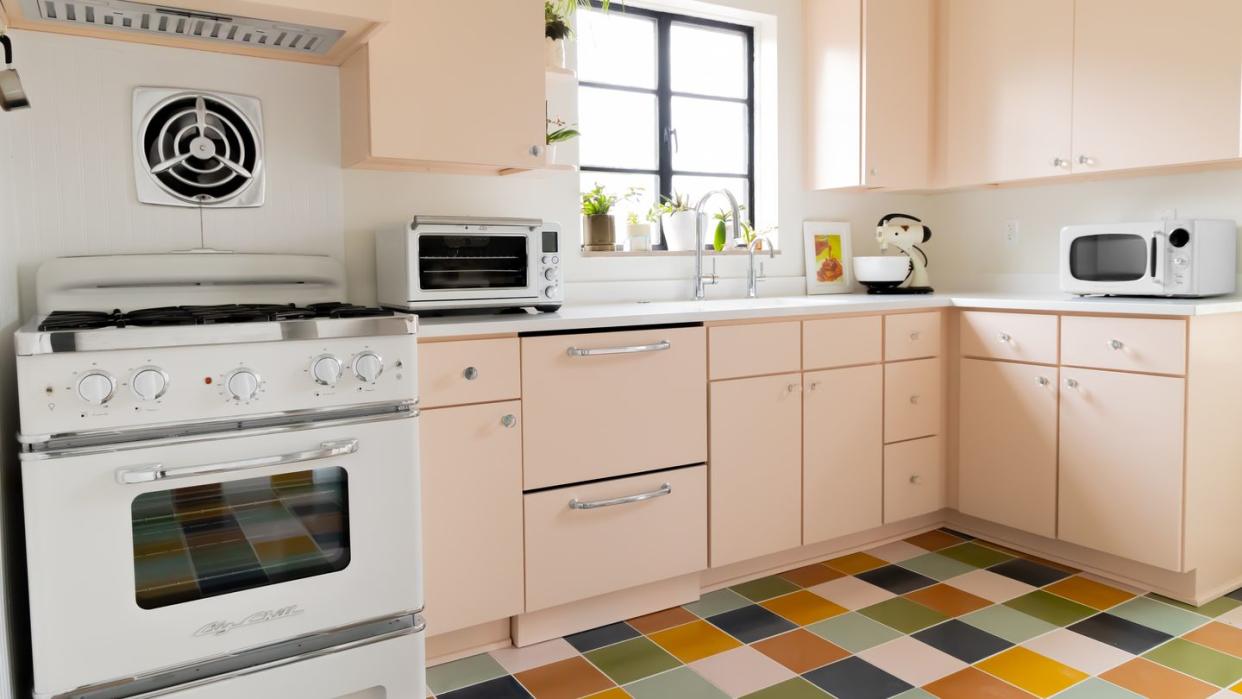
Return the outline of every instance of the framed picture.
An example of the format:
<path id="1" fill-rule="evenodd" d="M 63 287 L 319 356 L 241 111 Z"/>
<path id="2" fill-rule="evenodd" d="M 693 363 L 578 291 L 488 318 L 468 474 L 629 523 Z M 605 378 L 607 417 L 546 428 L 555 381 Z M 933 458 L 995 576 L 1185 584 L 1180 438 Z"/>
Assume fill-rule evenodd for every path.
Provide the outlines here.
<path id="1" fill-rule="evenodd" d="M 813 295 L 821 294 L 848 293 L 854 290 L 851 242 L 851 225 L 847 222 L 830 222 L 808 221 L 804 223 L 804 235 L 807 293 Z"/>

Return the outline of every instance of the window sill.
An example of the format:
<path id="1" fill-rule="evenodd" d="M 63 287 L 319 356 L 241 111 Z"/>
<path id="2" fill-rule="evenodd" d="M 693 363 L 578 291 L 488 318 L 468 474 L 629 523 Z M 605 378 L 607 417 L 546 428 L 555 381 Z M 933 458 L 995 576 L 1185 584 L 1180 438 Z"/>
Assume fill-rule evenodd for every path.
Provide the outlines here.
<path id="1" fill-rule="evenodd" d="M 623 250 L 619 251 L 590 251 L 580 250 L 582 257 L 622 258 L 665 257 L 695 257 L 694 251 L 670 251 L 666 250 L 636 251 Z M 746 249 L 736 248 L 717 252 L 713 250 L 704 252 L 704 257 L 747 257 L 749 253 Z M 772 254 L 767 251 L 756 251 L 756 256 L 768 256 Z M 777 249 L 774 254 L 781 255 L 781 250 Z"/>

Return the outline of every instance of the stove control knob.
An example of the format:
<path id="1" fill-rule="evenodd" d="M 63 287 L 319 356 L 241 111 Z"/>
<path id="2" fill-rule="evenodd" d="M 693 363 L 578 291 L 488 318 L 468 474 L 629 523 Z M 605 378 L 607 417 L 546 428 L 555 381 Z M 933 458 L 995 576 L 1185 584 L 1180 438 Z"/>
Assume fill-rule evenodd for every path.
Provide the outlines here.
<path id="1" fill-rule="evenodd" d="M 376 383 L 381 374 L 383 373 L 384 367 L 382 358 L 374 352 L 367 351 L 359 354 L 354 358 L 352 367 L 355 375 L 358 379 L 365 383 L 372 384 Z"/>
<path id="2" fill-rule="evenodd" d="M 311 367 L 311 373 L 316 383 L 325 386 L 334 386 L 339 380 L 343 373 L 343 366 L 341 361 L 336 357 L 332 355 L 322 355 L 313 360 Z"/>
<path id="3" fill-rule="evenodd" d="M 244 402 L 252 400 L 257 395 L 261 381 L 258 375 L 251 370 L 242 368 L 232 372 L 225 381 L 227 389 L 233 399 Z"/>
<path id="4" fill-rule="evenodd" d="M 130 380 L 130 385 L 133 392 L 140 400 L 145 401 L 159 400 L 166 393 L 169 381 L 168 377 L 161 369 L 154 367 L 147 367 L 138 370 Z"/>
<path id="5" fill-rule="evenodd" d="M 77 385 L 77 391 L 80 398 L 87 403 L 99 406 L 103 405 L 110 401 L 114 396 L 116 384 L 115 379 L 104 371 L 91 371 L 81 377 Z"/>

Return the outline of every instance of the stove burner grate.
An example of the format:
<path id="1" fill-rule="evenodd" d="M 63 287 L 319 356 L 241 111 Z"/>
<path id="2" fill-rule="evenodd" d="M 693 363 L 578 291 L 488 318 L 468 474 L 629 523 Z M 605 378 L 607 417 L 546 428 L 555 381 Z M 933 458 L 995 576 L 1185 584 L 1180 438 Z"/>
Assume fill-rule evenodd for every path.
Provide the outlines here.
<path id="1" fill-rule="evenodd" d="M 86 311 L 55 311 L 48 315 L 39 326 L 39 331 L 63 331 L 134 327 L 155 327 L 233 323 L 272 322 L 299 320 L 375 317 L 393 316 L 396 312 L 386 309 L 360 306 L 344 303 L 334 302 L 313 304 L 306 306 L 266 304 L 229 304 L 205 306 L 180 306 L 160 307 L 123 312 L 119 310 L 108 312 Z"/>

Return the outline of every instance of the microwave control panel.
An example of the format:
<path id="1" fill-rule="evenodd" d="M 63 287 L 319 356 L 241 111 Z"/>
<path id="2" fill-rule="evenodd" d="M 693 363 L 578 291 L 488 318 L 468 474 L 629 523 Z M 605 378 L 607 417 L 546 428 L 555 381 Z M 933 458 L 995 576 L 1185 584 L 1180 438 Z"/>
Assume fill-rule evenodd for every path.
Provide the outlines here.
<path id="1" fill-rule="evenodd" d="M 1165 258 L 1167 262 L 1168 268 L 1165 272 L 1165 286 L 1167 293 L 1175 294 L 1191 290 L 1194 282 L 1192 277 L 1194 254 L 1193 236 L 1187 228 L 1176 227 L 1165 236 L 1166 244 Z"/>
<path id="2" fill-rule="evenodd" d="M 561 268 L 561 245 L 559 228 L 546 223 L 542 232 L 541 249 L 537 267 L 538 274 L 535 283 L 541 305 L 558 305 L 563 299 L 563 282 Z"/>

